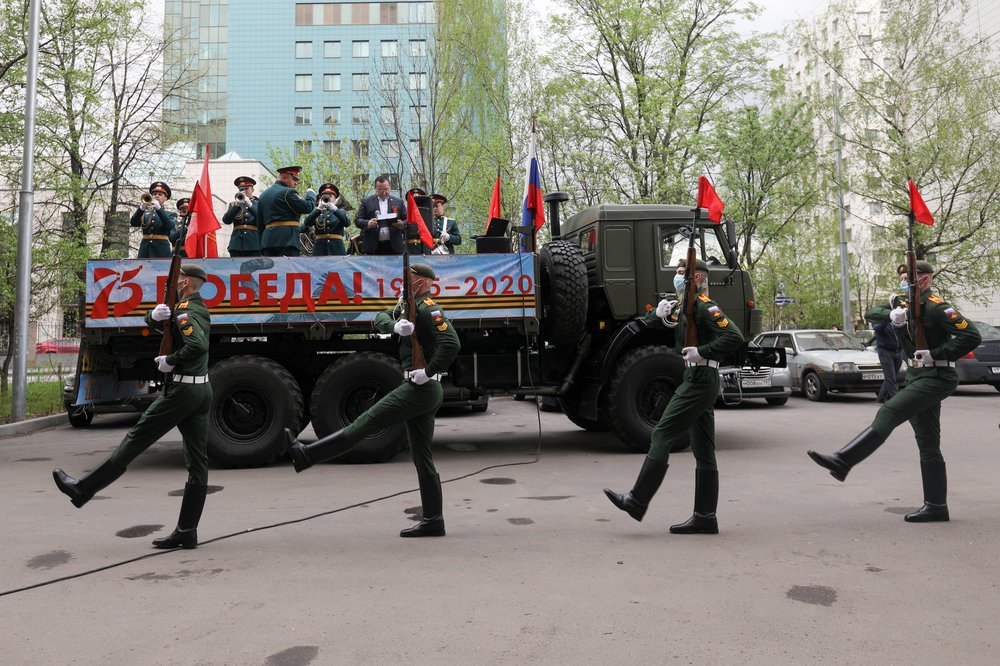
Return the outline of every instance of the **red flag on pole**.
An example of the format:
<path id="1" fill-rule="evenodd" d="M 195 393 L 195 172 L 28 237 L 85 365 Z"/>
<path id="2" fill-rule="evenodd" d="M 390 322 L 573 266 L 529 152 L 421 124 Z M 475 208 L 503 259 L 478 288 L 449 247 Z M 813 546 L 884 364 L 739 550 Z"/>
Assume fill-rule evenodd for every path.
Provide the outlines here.
<path id="1" fill-rule="evenodd" d="M 489 215 L 487 222 L 487 226 L 491 218 L 502 218 L 501 207 L 501 183 L 499 169 L 495 183 L 492 196 Z"/>
<path id="2" fill-rule="evenodd" d="M 707 209 L 711 221 L 719 224 L 722 220 L 723 212 L 725 205 L 719 197 L 708 179 L 704 176 L 699 176 L 698 187 L 697 207 Z"/>
<path id="3" fill-rule="evenodd" d="M 429 248 L 434 249 L 434 240 L 429 230 L 415 201 L 412 191 L 407 193 L 407 223 L 412 223 L 417 225 L 421 241 Z M 411 210 L 416 216 L 410 215 Z"/>
<path id="4" fill-rule="evenodd" d="M 916 221 L 926 225 L 932 226 L 934 222 L 934 218 L 924 201 L 913 181 L 909 179 L 908 184 L 910 200 L 910 209 Z"/>
<path id="5" fill-rule="evenodd" d="M 189 203 L 189 209 L 192 214 L 185 241 L 185 250 L 189 258 L 198 258 L 202 257 L 215 258 L 219 257 L 216 235 L 216 230 L 222 228 L 213 210 L 208 164 L 209 160 L 209 146 L 206 145 L 204 166 L 200 179 L 196 184 Z"/>

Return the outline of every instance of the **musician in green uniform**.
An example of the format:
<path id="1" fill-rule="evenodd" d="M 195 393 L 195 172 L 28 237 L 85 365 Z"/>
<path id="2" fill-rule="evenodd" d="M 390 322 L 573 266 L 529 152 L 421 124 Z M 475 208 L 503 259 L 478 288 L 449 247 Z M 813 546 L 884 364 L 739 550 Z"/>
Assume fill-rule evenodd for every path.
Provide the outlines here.
<path id="1" fill-rule="evenodd" d="M 903 518 L 909 522 L 929 522 L 948 521 L 946 465 L 940 449 L 940 414 L 942 401 L 956 390 L 959 381 L 954 362 L 980 345 L 981 336 L 972 322 L 961 315 L 957 310 L 931 291 L 933 268 L 929 261 L 916 261 L 917 276 L 915 281 L 920 298 L 922 323 L 928 349 L 916 349 L 916 329 L 909 317 L 907 303 L 874 306 L 866 314 L 866 320 L 877 323 L 890 321 L 896 329 L 896 335 L 910 360 L 904 387 L 880 407 L 872 424 L 840 450 L 832 454 L 822 454 L 811 450 L 807 453 L 816 463 L 829 470 L 834 478 L 843 482 L 851 469 L 873 453 L 882 445 L 897 426 L 908 420 L 914 432 L 919 453 L 924 499 L 923 507 Z M 908 273 L 901 272 L 901 289 L 908 289 Z"/>
<path id="2" fill-rule="evenodd" d="M 142 228 L 142 240 L 139 247 L 138 258 L 142 259 L 151 258 L 169 258 L 172 254 L 171 249 L 170 236 L 176 225 L 176 214 L 165 209 L 164 204 L 171 196 L 171 189 L 165 182 L 155 181 L 149 187 L 150 201 L 139 206 L 130 218 L 130 226 Z"/>
<path id="3" fill-rule="evenodd" d="M 182 257 L 187 257 L 185 244 L 187 229 L 190 221 L 189 212 L 190 198 L 182 198 L 177 201 L 177 223 L 174 229 L 170 233 L 169 237 L 172 248 L 176 248 L 176 252 Z"/>
<path id="4" fill-rule="evenodd" d="M 446 249 L 448 254 L 455 254 L 455 246 L 462 244 L 459 226 L 456 220 L 445 216 L 445 205 L 449 202 L 446 197 L 436 193 L 431 195 L 433 204 L 432 209 L 433 217 L 431 233 L 436 245 L 435 249 L 442 247 Z M 424 254 L 435 253 L 432 249 L 424 246 Z"/>
<path id="5" fill-rule="evenodd" d="M 261 232 L 261 248 L 263 256 L 300 256 L 300 217 L 313 211 L 316 204 L 316 194 L 312 189 L 308 189 L 305 198 L 301 197 L 296 190 L 302 169 L 299 165 L 278 168 L 279 179 L 261 195 L 258 205 L 259 216 L 258 227 Z"/>
<path id="6" fill-rule="evenodd" d="M 261 248 L 260 231 L 257 224 L 259 213 L 259 198 L 253 195 L 256 180 L 248 176 L 239 176 L 233 181 L 238 190 L 236 198 L 229 206 L 223 217 L 223 223 L 234 225 L 228 248 L 229 256 L 234 257 L 245 257 L 260 256 Z"/>
<path id="7" fill-rule="evenodd" d="M 198 291 L 208 278 L 205 270 L 199 265 L 183 264 L 180 269 L 177 285 L 179 302 L 173 311 L 165 304 L 159 304 L 145 316 L 146 324 L 152 328 L 171 325 L 175 342 L 173 352 L 153 359 L 159 370 L 166 374 L 166 383 L 162 393 L 128 432 L 112 455 L 86 476 L 76 480 L 57 467 L 53 472 L 56 485 L 79 509 L 99 491 L 118 479 L 135 458 L 176 426 L 183 437 L 184 459 L 188 472 L 177 527 L 169 536 L 152 541 L 156 548 L 197 548 L 197 528 L 204 506 L 207 490 L 208 468 L 207 454 L 208 420 L 212 398 L 208 375 L 210 314 Z"/>
<path id="8" fill-rule="evenodd" d="M 683 347 L 684 332 L 687 325 L 683 301 L 661 300 L 654 312 L 647 314 L 647 321 L 675 329 L 676 349 L 683 356 L 686 366 L 682 382 L 671 398 L 652 433 L 650 449 L 632 490 L 624 495 L 605 488 L 605 493 L 614 505 L 638 521 L 642 520 L 649 503 L 661 484 L 667 471 L 669 454 L 674 447 L 689 442 L 696 462 L 694 512 L 687 521 L 670 527 L 670 532 L 676 534 L 718 534 L 716 513 L 719 490 L 719 478 L 715 455 L 714 404 L 719 395 L 720 384 L 718 368 L 721 360 L 740 349 L 745 339 L 734 322 L 727 317 L 708 296 L 708 268 L 704 261 L 697 260 L 693 277 L 697 292 L 694 316 L 697 332 L 698 346 Z M 676 289 L 683 293 L 684 279 L 683 261 L 674 279 Z"/>
<path id="9" fill-rule="evenodd" d="M 390 423 L 404 422 L 413 461 L 417 470 L 422 507 L 422 520 L 416 525 L 400 532 L 401 537 L 445 536 L 440 479 L 432 458 L 432 443 L 436 413 L 443 402 L 443 391 L 438 378 L 452 363 L 461 349 L 458 336 L 439 305 L 430 298 L 429 293 L 435 277 L 433 269 L 426 264 L 412 264 L 409 287 L 416 303 L 416 322 L 405 319 L 409 307 L 401 299 L 394 309 L 378 313 L 374 324 L 379 333 L 394 333 L 400 337 L 400 357 L 406 371 L 401 385 L 385 396 L 345 428 L 307 446 L 298 442 L 290 431 L 285 430 L 291 441 L 290 450 L 296 472 L 301 472 L 314 464 L 334 458 L 351 450 L 356 442 L 384 428 Z M 412 344 L 409 337 L 415 333 L 427 362 L 424 368 L 412 369 Z"/>
<path id="10" fill-rule="evenodd" d="M 337 201 L 342 199 L 338 187 L 332 183 L 323 183 L 318 190 L 320 199 L 316 209 L 307 216 L 302 228 L 303 234 L 311 227 L 315 229 L 315 240 L 313 244 L 312 256 L 346 256 L 346 249 L 344 241 L 346 231 L 350 224 L 350 220 L 344 210 L 337 205 Z"/>

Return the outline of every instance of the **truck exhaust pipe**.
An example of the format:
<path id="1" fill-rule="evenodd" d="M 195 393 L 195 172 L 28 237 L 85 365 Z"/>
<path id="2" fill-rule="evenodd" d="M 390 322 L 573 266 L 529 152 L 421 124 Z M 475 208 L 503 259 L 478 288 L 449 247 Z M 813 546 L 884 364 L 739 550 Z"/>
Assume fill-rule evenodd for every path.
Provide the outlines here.
<path id="1" fill-rule="evenodd" d="M 549 208 L 549 217 L 551 234 L 551 238 L 555 239 L 561 237 L 560 224 L 560 204 L 569 200 L 570 196 L 565 192 L 555 191 L 543 196 L 543 201 L 547 203 Z"/>

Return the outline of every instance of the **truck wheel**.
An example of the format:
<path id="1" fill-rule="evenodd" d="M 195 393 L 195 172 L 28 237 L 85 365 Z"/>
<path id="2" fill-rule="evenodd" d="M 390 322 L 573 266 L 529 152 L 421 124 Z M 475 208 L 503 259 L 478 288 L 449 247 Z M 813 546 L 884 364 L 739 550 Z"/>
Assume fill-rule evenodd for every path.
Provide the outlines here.
<path id="1" fill-rule="evenodd" d="M 317 381 L 312 393 L 310 409 L 313 427 L 318 437 L 322 438 L 347 426 L 371 406 L 401 384 L 403 373 L 402 367 L 396 360 L 382 353 L 362 352 L 348 355 L 326 369 Z M 382 462 L 391 458 L 404 448 L 407 442 L 404 424 L 398 423 L 388 425 L 379 432 L 360 441 L 352 451 L 336 459 L 339 462 L 364 463 Z"/>
<path id="2" fill-rule="evenodd" d="M 645 452 L 649 449 L 651 433 L 667 404 L 683 378 L 683 360 L 667 346 L 658 345 L 641 347 L 624 355 L 619 361 L 608 388 L 608 415 L 612 431 L 629 448 L 638 452 Z"/>
<path id="3" fill-rule="evenodd" d="M 228 358 L 211 367 L 209 374 L 213 392 L 212 406 L 209 420 L 208 453 L 213 461 L 223 466 L 240 468 L 261 466 L 273 462 L 286 451 L 288 445 L 283 429 L 288 428 L 297 434 L 303 427 L 305 410 L 300 387 L 290 372 L 280 364 L 266 357 L 245 355 Z"/>
<path id="4" fill-rule="evenodd" d="M 585 329 L 588 304 L 588 282 L 585 262 L 580 247 L 568 241 L 557 240 L 548 243 L 541 249 L 540 293 L 542 301 L 541 332 L 543 339 L 556 346 L 566 346 L 575 344 Z"/>
<path id="5" fill-rule="evenodd" d="M 67 413 L 70 425 L 75 428 L 80 428 L 89 426 L 93 419 L 94 415 L 93 409 L 85 406 L 80 407 L 69 407 Z"/>

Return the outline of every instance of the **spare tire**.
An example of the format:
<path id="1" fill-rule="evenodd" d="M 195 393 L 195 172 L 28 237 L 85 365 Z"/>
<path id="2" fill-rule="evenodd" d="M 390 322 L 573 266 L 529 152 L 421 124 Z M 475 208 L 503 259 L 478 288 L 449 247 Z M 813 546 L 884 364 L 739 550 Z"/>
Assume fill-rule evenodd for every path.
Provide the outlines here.
<path id="1" fill-rule="evenodd" d="M 579 246 L 564 240 L 555 240 L 545 245 L 540 252 L 541 333 L 544 340 L 555 346 L 568 346 L 576 343 L 585 329 L 588 304 L 588 282 L 586 264 Z"/>
<path id="2" fill-rule="evenodd" d="M 273 462 L 286 451 L 288 442 L 284 432 L 285 427 L 297 434 L 302 430 L 305 420 L 304 402 L 300 386 L 292 375 L 284 366 L 266 357 L 251 355 L 230 357 L 212 366 L 209 373 L 213 394 L 209 419 L 208 454 L 213 461 L 223 466 L 240 468 L 261 466 Z"/>
<path id="3" fill-rule="evenodd" d="M 334 364 L 327 367 L 316 383 L 312 391 L 310 410 L 314 430 L 320 439 L 347 426 L 361 414 L 402 383 L 403 369 L 397 360 L 385 354 L 368 352 L 348 354 Z M 407 441 L 404 423 L 392 423 L 376 433 L 358 442 L 353 450 L 334 461 L 338 462 L 367 463 L 383 462 L 393 457 L 406 446 Z"/>

